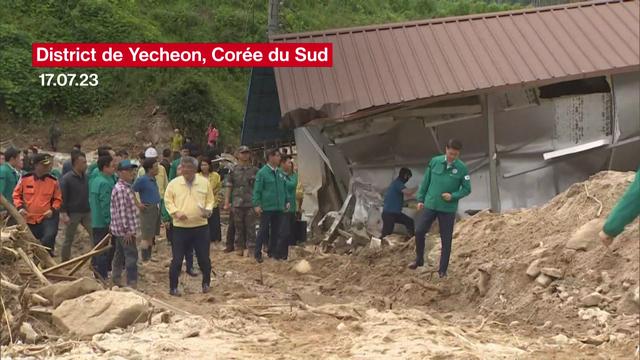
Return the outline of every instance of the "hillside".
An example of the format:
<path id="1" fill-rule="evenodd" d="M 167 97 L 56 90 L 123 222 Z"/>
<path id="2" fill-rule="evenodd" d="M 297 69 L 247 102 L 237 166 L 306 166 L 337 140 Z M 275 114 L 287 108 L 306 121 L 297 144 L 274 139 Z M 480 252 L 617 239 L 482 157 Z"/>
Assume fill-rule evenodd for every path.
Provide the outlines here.
<path id="1" fill-rule="evenodd" d="M 180 0 L 176 1 L 143 0 L 139 1 L 112 0 L 108 1 L 71 0 L 67 1 L 10 1 L 4 3 L 0 18 L 0 121 L 11 130 L 0 135 L 3 139 L 15 137 L 16 133 L 29 134 L 29 139 L 16 138 L 15 142 L 21 146 L 46 138 L 46 130 L 53 118 L 61 120 L 64 134 L 60 145 L 64 147 L 88 139 L 101 143 L 103 135 L 123 140 L 121 145 L 137 143 L 127 133 L 147 130 L 147 118 L 140 115 L 160 104 L 170 122 L 165 127 L 180 126 L 198 138 L 209 121 L 214 121 L 221 130 L 223 141 L 230 143 L 236 142 L 240 131 L 249 69 L 44 69 L 31 67 L 31 43 L 36 42 L 261 42 L 266 40 L 267 1 Z M 475 0 L 322 0 L 283 1 L 281 12 L 282 32 L 294 32 L 501 10 L 515 5 Z M 99 86 L 94 88 L 53 88 L 40 86 L 40 73 L 96 73 L 99 77 Z"/>

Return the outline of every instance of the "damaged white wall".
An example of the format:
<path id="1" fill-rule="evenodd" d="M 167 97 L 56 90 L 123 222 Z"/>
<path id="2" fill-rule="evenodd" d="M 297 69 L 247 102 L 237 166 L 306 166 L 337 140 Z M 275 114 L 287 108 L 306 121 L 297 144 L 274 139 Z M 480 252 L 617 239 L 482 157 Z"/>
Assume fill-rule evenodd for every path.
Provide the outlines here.
<path id="1" fill-rule="evenodd" d="M 493 94 L 497 107 L 495 116 L 496 144 L 498 155 L 498 179 L 501 209 L 505 210 L 540 205 L 572 184 L 610 166 L 619 170 L 635 170 L 640 162 L 640 142 L 633 142 L 612 150 L 605 147 L 546 161 L 542 158 L 544 153 L 602 139 L 611 142 L 632 139 L 640 134 L 639 94 L 640 73 L 611 77 L 612 95 L 603 93 L 536 100 L 536 96 L 531 96 L 533 90 Z M 460 212 L 470 209 L 485 209 L 490 207 L 487 132 L 487 122 L 483 117 L 436 126 L 435 133 L 419 119 L 399 119 L 387 115 L 360 131 L 348 130 L 349 137 L 341 139 L 331 138 L 338 143 L 334 147 L 344 155 L 350 167 L 351 179 L 369 185 L 381 194 L 404 165 L 415 173 L 408 186 L 418 186 L 426 164 L 443 146 L 447 139 L 453 137 L 460 139 L 464 144 L 463 159 L 472 171 L 472 194 L 460 202 Z M 307 178 L 302 163 L 307 161 L 305 155 L 301 154 L 301 177 Z M 305 140 L 297 129 L 296 140 L 299 147 Z M 368 219 L 370 231 L 379 226 L 374 219 Z M 311 187 L 316 188 L 319 177 L 314 175 Z M 537 168 L 537 170 L 513 176 L 521 171 Z M 336 129 L 324 133 L 335 137 Z M 371 217 L 378 217 L 377 212 L 369 212 Z"/>

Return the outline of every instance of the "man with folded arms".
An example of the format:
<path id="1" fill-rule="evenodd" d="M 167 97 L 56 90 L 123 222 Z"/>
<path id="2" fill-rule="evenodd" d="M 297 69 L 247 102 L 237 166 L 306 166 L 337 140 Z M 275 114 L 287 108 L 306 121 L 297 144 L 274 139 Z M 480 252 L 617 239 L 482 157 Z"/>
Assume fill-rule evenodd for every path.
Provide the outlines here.
<path id="1" fill-rule="evenodd" d="M 63 262 L 70 259 L 72 245 L 79 223 L 83 226 L 89 235 L 89 238 L 93 238 L 91 222 L 91 215 L 89 201 L 89 191 L 88 176 L 86 175 L 87 165 L 85 154 L 76 150 L 71 156 L 72 170 L 64 174 L 60 182 L 60 186 L 62 194 L 61 218 L 63 223 L 67 225 L 63 245 L 62 243 L 61 259 Z"/>

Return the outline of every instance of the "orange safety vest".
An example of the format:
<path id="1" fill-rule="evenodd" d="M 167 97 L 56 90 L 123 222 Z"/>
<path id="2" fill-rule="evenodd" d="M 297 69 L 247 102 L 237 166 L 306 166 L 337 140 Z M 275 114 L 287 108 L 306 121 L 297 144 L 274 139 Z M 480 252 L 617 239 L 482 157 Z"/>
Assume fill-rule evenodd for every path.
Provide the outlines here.
<path id="1" fill-rule="evenodd" d="M 45 213 L 50 210 L 56 211 L 60 209 L 62 202 L 62 197 L 58 182 L 52 175 L 47 174 L 42 178 L 37 178 L 33 172 L 23 176 L 14 190 L 13 195 L 14 205 L 19 209 L 24 209 L 28 212 L 26 220 L 28 224 L 37 224 L 43 221 Z"/>

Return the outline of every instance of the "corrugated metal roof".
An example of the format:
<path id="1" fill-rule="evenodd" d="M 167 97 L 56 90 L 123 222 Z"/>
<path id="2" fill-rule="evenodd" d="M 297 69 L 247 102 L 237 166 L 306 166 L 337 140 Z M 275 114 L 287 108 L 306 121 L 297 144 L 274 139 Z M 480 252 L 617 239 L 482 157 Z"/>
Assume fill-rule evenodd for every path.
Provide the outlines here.
<path id="1" fill-rule="evenodd" d="M 640 70 L 639 1 L 610 0 L 568 4 L 559 6 L 383 25 L 297 34 L 283 34 L 272 37 L 271 42 L 333 42 L 333 68 L 275 68 L 282 118 L 288 123 L 300 124 L 316 118 L 342 118 L 357 117 L 362 110 L 432 98 L 489 91 L 512 86 L 539 85 L 585 77 Z"/>

